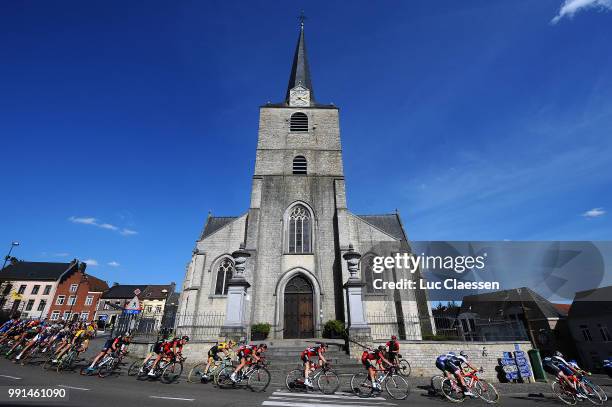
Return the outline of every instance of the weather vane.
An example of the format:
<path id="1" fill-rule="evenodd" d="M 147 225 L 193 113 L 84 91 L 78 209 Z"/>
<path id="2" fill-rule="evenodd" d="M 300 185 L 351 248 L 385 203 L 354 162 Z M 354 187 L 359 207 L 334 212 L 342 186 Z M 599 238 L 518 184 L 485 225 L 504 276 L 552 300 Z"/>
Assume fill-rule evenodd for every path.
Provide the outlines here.
<path id="1" fill-rule="evenodd" d="M 301 10 L 300 17 L 299 15 L 298 19 L 300 23 L 300 27 L 303 28 L 304 26 L 304 22 L 307 18 L 304 13 L 304 10 Z"/>

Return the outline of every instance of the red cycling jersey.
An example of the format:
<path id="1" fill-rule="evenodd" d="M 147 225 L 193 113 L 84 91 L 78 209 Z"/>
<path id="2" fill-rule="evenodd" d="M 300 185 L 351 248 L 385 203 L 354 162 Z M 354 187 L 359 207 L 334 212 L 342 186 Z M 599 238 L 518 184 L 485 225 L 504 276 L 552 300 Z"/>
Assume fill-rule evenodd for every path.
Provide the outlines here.
<path id="1" fill-rule="evenodd" d="M 244 345 L 240 347 L 239 346 L 238 353 L 243 355 L 245 356 L 248 355 L 255 353 L 255 352 L 257 348 L 255 345 Z"/>
<path id="2" fill-rule="evenodd" d="M 390 352 L 391 351 L 399 351 L 400 346 L 398 341 L 391 340 L 386 343 L 386 345 Z"/>
<path id="3" fill-rule="evenodd" d="M 309 347 L 302 351 L 301 355 L 302 357 L 306 356 L 308 357 L 317 356 L 318 354 L 318 348 L 316 347 Z"/>
<path id="4" fill-rule="evenodd" d="M 381 360 L 383 356 L 382 352 L 379 350 L 367 350 L 362 353 L 361 359 L 363 363 L 364 362 L 368 360 Z"/>

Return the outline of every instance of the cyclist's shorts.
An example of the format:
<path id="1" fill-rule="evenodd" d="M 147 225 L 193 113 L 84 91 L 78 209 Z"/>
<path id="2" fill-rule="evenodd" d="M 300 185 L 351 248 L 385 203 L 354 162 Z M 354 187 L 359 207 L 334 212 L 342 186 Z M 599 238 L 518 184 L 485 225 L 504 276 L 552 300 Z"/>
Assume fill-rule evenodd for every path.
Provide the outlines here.
<path id="1" fill-rule="evenodd" d="M 310 362 L 310 359 L 308 355 L 304 353 L 304 354 L 301 355 L 301 359 L 304 365 L 309 362 Z"/>
<path id="2" fill-rule="evenodd" d="M 569 367 L 563 364 L 561 364 L 557 367 L 566 375 L 573 375 L 574 373 Z"/>
<path id="3" fill-rule="evenodd" d="M 444 363 L 445 369 L 446 370 L 452 373 L 456 373 L 459 369 L 460 371 L 460 366 L 459 366 L 449 359 L 446 359 Z"/>
<path id="4" fill-rule="evenodd" d="M 397 353 L 392 352 L 388 352 L 387 354 L 387 358 L 390 362 L 394 362 L 397 358 Z"/>
<path id="5" fill-rule="evenodd" d="M 113 339 L 107 339 L 102 349 L 103 350 L 109 350 L 107 349 L 111 348 L 113 341 Z"/>
<path id="6" fill-rule="evenodd" d="M 237 357 L 239 360 L 243 358 L 251 358 L 252 355 L 251 354 L 247 354 L 243 351 L 239 351 L 237 354 Z"/>
<path id="7" fill-rule="evenodd" d="M 544 362 L 543 367 L 546 372 L 552 375 L 557 376 L 561 370 L 555 363 L 549 362 Z"/>
<path id="8" fill-rule="evenodd" d="M 362 363 L 366 369 L 372 368 L 376 369 L 376 360 L 368 359 L 364 359 L 363 358 Z"/>

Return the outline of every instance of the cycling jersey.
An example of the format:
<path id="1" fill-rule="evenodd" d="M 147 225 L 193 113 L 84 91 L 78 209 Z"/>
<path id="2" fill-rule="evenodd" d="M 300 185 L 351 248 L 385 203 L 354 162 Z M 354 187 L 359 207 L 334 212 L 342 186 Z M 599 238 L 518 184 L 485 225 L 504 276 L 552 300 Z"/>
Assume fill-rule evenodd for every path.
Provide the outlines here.
<path id="1" fill-rule="evenodd" d="M 376 363 L 380 363 L 383 357 L 384 357 L 382 351 L 378 350 L 366 350 L 362 353 L 361 360 L 363 365 L 367 368 L 373 367 L 374 369 Z"/>
<path id="2" fill-rule="evenodd" d="M 574 374 L 570 364 L 562 358 L 557 356 L 553 356 L 551 357 L 545 357 L 543 361 L 543 366 L 546 371 L 551 374 L 555 375 L 555 376 L 562 372 L 566 375 L 570 375 Z"/>
<path id="3" fill-rule="evenodd" d="M 181 352 L 182 348 L 181 340 L 179 339 L 173 339 L 175 340 L 168 341 L 164 343 L 163 348 L 164 353 L 168 354 L 172 354 L 173 352 L 174 347 L 176 346 L 178 352 Z"/>
<path id="4" fill-rule="evenodd" d="M 305 363 L 309 362 L 310 361 L 310 357 L 318 356 L 319 354 L 319 349 L 322 349 L 322 346 L 316 346 L 314 347 L 309 347 L 302 351 L 300 357 L 301 355 L 301 360 Z"/>
<path id="5" fill-rule="evenodd" d="M 257 345 L 242 345 L 238 350 L 238 358 L 241 359 L 256 353 L 257 349 Z"/>

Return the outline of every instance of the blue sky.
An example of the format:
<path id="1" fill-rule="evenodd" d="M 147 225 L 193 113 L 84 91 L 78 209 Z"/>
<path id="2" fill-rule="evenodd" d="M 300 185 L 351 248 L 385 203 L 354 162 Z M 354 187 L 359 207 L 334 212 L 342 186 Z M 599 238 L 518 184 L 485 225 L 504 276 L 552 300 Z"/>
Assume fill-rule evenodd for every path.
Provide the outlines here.
<path id="1" fill-rule="evenodd" d="M 3 2 L 0 12 L 0 134 L 4 151 L 0 166 L 4 194 L 0 204 L 0 249 L 16 239 L 22 243 L 13 254 L 31 261 L 94 260 L 87 271 L 113 283 L 181 283 L 186 265 L 209 210 L 216 215 L 237 215 L 247 211 L 257 134 L 259 104 L 283 99 L 296 38 L 298 10 L 305 8 L 307 44 L 316 96 L 320 102 L 333 102 L 341 108 L 341 125 L 349 206 L 354 213 L 387 213 L 399 209 L 409 236 L 416 240 L 611 240 L 610 222 L 612 135 L 612 2 L 608 0 L 448 1 L 349 2 L 332 1 L 190 2 L 67 2 Z"/>

